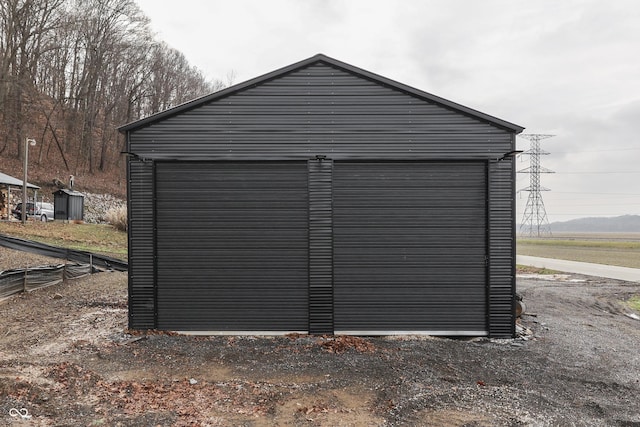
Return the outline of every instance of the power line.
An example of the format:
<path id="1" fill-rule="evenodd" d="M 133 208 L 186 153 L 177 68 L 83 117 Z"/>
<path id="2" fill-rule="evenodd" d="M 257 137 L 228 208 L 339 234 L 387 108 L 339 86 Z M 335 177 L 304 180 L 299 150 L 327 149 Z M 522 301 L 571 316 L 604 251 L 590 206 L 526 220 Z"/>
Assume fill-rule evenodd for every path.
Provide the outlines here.
<path id="1" fill-rule="evenodd" d="M 619 213 L 603 213 L 605 214 L 597 213 L 591 213 L 580 212 L 576 213 L 554 213 L 553 215 L 554 217 L 559 216 L 569 216 L 592 217 L 597 217 L 601 216 L 606 217 L 612 217 L 630 215 L 635 215 L 637 216 L 639 214 Z"/>
<path id="2" fill-rule="evenodd" d="M 563 196 L 560 198 L 551 198 L 554 202 L 579 201 L 589 201 L 595 203 L 600 206 L 602 205 L 602 197 L 596 197 L 598 198 L 592 196 L 593 192 L 587 195 L 586 192 L 584 197 L 569 197 Z M 624 196 L 617 195 L 613 195 L 615 202 L 617 198 L 620 203 L 629 204 L 634 204 L 634 202 L 639 200 L 637 195 L 622 195 Z M 554 192 L 553 195 L 562 194 Z M 522 196 L 518 199 L 522 201 Z M 606 205 L 611 205 L 608 201 Z"/>
<path id="3" fill-rule="evenodd" d="M 577 153 L 598 152 L 608 152 L 629 151 L 635 151 L 640 150 L 640 147 L 630 147 L 628 148 L 609 149 L 601 150 L 583 150 L 561 151 L 554 151 L 555 154 L 573 154 Z"/>
<path id="4" fill-rule="evenodd" d="M 549 191 L 549 189 L 545 188 L 540 185 L 540 173 L 554 173 L 550 170 L 540 166 L 540 155 L 545 155 L 550 154 L 540 149 L 540 140 L 552 137 L 555 135 L 535 134 L 523 134 L 518 136 L 530 140 L 530 149 L 522 153 L 530 156 L 530 167 L 518 171 L 518 173 L 526 173 L 530 174 L 530 186 L 519 191 L 528 191 L 529 195 L 523 216 L 520 231 L 522 235 L 533 237 L 540 237 L 546 235 L 550 236 L 551 232 L 543 200 L 542 199 L 541 191 Z"/>
<path id="5" fill-rule="evenodd" d="M 554 191 L 554 194 L 576 194 L 595 195 L 599 195 L 620 196 L 640 196 L 640 193 L 614 193 L 606 192 L 608 193 L 588 192 L 570 192 Z"/>
<path id="6" fill-rule="evenodd" d="M 588 203 L 571 203 L 571 207 L 581 207 L 585 208 L 588 207 L 590 208 L 598 206 L 601 207 L 602 203 L 598 204 Z M 620 206 L 640 206 L 640 203 L 607 203 L 607 207 Z"/>
<path id="7" fill-rule="evenodd" d="M 572 171 L 559 171 L 558 174 L 640 174 L 640 171 Z"/>

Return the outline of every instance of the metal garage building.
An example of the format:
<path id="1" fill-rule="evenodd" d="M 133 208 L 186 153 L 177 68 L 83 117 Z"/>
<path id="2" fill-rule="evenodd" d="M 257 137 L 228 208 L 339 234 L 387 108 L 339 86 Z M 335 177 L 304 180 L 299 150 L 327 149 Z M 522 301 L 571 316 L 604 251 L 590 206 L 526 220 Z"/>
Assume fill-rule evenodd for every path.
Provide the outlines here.
<path id="1" fill-rule="evenodd" d="M 129 224 L 129 320 L 131 328 L 220 333 L 273 333 L 298 332 L 372 335 L 406 333 L 508 337 L 514 334 L 515 238 L 514 165 L 509 153 L 515 149 L 515 136 L 524 128 L 322 55 L 316 56 L 119 128 L 127 137 Z"/>

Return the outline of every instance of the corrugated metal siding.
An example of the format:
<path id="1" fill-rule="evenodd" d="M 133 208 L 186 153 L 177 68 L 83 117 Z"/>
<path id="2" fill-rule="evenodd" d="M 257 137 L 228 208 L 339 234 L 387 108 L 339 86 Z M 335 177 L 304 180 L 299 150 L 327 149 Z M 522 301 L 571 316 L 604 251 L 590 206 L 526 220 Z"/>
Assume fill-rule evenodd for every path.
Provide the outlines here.
<path id="1" fill-rule="evenodd" d="M 489 315 L 489 330 L 491 336 L 505 338 L 512 337 L 515 332 L 514 294 L 515 284 L 515 233 L 515 207 L 514 190 L 515 178 L 513 178 L 514 159 L 508 159 L 503 161 L 490 163 L 489 207 L 490 223 L 489 257 L 490 261 L 489 274 L 491 284 L 488 303 L 491 308 Z"/>
<path id="2" fill-rule="evenodd" d="M 335 160 L 443 160 L 496 159 L 515 147 L 514 132 L 404 91 L 400 88 L 386 85 L 324 62 L 318 62 L 242 89 L 193 109 L 130 132 L 128 150 L 144 158 L 156 160 L 229 160 L 307 160 L 321 154 Z M 489 290 L 486 301 L 490 304 L 489 327 L 491 335 L 503 336 L 513 330 L 512 299 L 513 280 L 509 268 L 514 265 L 514 256 L 506 253 L 514 247 L 511 235 L 506 229 L 513 226 L 513 217 L 508 218 L 507 193 L 515 181 L 507 172 L 512 161 L 508 160 L 493 165 L 489 185 L 490 238 L 486 247 L 492 259 L 488 274 Z M 153 221 L 144 222 L 149 229 L 138 228 L 130 262 L 152 250 L 141 236 L 153 232 Z M 154 287 L 153 277 L 145 276 L 144 280 L 137 276 L 133 292 Z M 143 180 L 137 184 L 151 188 L 153 177 L 141 173 L 136 179 Z M 130 194 L 130 202 L 137 203 L 135 194 Z M 131 308 L 136 312 L 146 313 L 144 308 Z"/>
<path id="3" fill-rule="evenodd" d="M 158 328 L 167 330 L 248 331 L 308 331 L 308 211 L 306 162 L 216 162 L 166 163 L 158 162 L 156 168 L 157 262 L 157 284 Z"/>
<path id="4" fill-rule="evenodd" d="M 129 327 L 133 329 L 152 329 L 156 327 L 155 320 L 155 305 L 154 238 L 153 163 L 129 160 L 129 169 L 128 201 L 129 235 Z"/>
<path id="5" fill-rule="evenodd" d="M 309 167 L 309 303 L 309 332 L 313 334 L 333 334 L 333 238 L 332 215 L 332 174 L 333 162 L 329 160 L 309 160 Z"/>
<path id="6" fill-rule="evenodd" d="M 499 156 L 511 149 L 510 133 L 498 127 L 392 88 L 384 86 L 322 63 L 317 63 L 310 66 L 140 129 L 131 134 L 131 150 L 139 155 L 159 159 L 250 159 L 307 159 L 321 153 L 336 160 L 376 158 L 381 159 L 446 157 L 467 159 L 476 156 Z"/>
<path id="7" fill-rule="evenodd" d="M 57 220 L 68 221 L 68 195 L 64 193 L 54 192 L 54 218 Z"/>
<path id="8" fill-rule="evenodd" d="M 84 196 L 69 196 L 68 201 L 68 208 L 69 220 L 83 220 L 84 216 Z"/>
<path id="9" fill-rule="evenodd" d="M 466 333 L 483 334 L 486 330 L 486 283 L 485 279 L 486 233 L 486 162 L 431 163 L 427 162 L 335 162 L 334 175 L 334 260 L 335 328 L 337 332 L 346 331 L 380 332 L 429 331 L 433 333 Z"/>

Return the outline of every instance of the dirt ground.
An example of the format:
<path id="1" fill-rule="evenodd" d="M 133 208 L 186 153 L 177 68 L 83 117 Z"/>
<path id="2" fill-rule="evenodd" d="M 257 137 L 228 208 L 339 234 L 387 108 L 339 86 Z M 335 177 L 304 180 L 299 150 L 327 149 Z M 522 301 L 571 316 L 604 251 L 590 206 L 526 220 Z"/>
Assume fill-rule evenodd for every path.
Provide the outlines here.
<path id="1" fill-rule="evenodd" d="M 640 284 L 573 275 L 546 277 L 527 274 L 518 277 L 518 287 L 526 302 L 528 314 L 521 321 L 526 333 L 520 338 L 508 340 L 413 337 L 195 337 L 171 335 L 131 335 L 126 332 L 126 273 L 101 273 L 26 294 L 17 295 L 0 303 L 0 425 L 20 426 L 365 426 L 428 425 L 441 426 L 640 426 L 640 322 L 624 315 L 633 313 L 622 302 L 640 291 Z M 15 263 L 46 264 L 48 260 L 0 248 L 0 270 L 19 266 Z M 32 418 L 11 417 L 14 407 Z"/>

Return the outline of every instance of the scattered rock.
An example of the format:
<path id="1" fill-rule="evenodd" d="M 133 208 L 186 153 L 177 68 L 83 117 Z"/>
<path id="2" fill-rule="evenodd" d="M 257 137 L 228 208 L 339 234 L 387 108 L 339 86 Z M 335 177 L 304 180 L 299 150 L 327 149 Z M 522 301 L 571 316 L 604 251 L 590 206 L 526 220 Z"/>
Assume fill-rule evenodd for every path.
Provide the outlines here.
<path id="1" fill-rule="evenodd" d="M 515 328 L 516 336 L 518 339 L 525 340 L 525 341 L 531 339 L 534 335 L 533 331 L 530 329 L 520 324 L 516 324 Z"/>
<path id="2" fill-rule="evenodd" d="M 84 221 L 88 223 L 95 223 L 97 224 L 106 223 L 106 214 L 110 209 L 122 207 L 126 207 L 126 201 L 108 194 L 104 194 L 82 193 L 85 195 L 84 204 L 85 208 L 84 215 Z"/>

